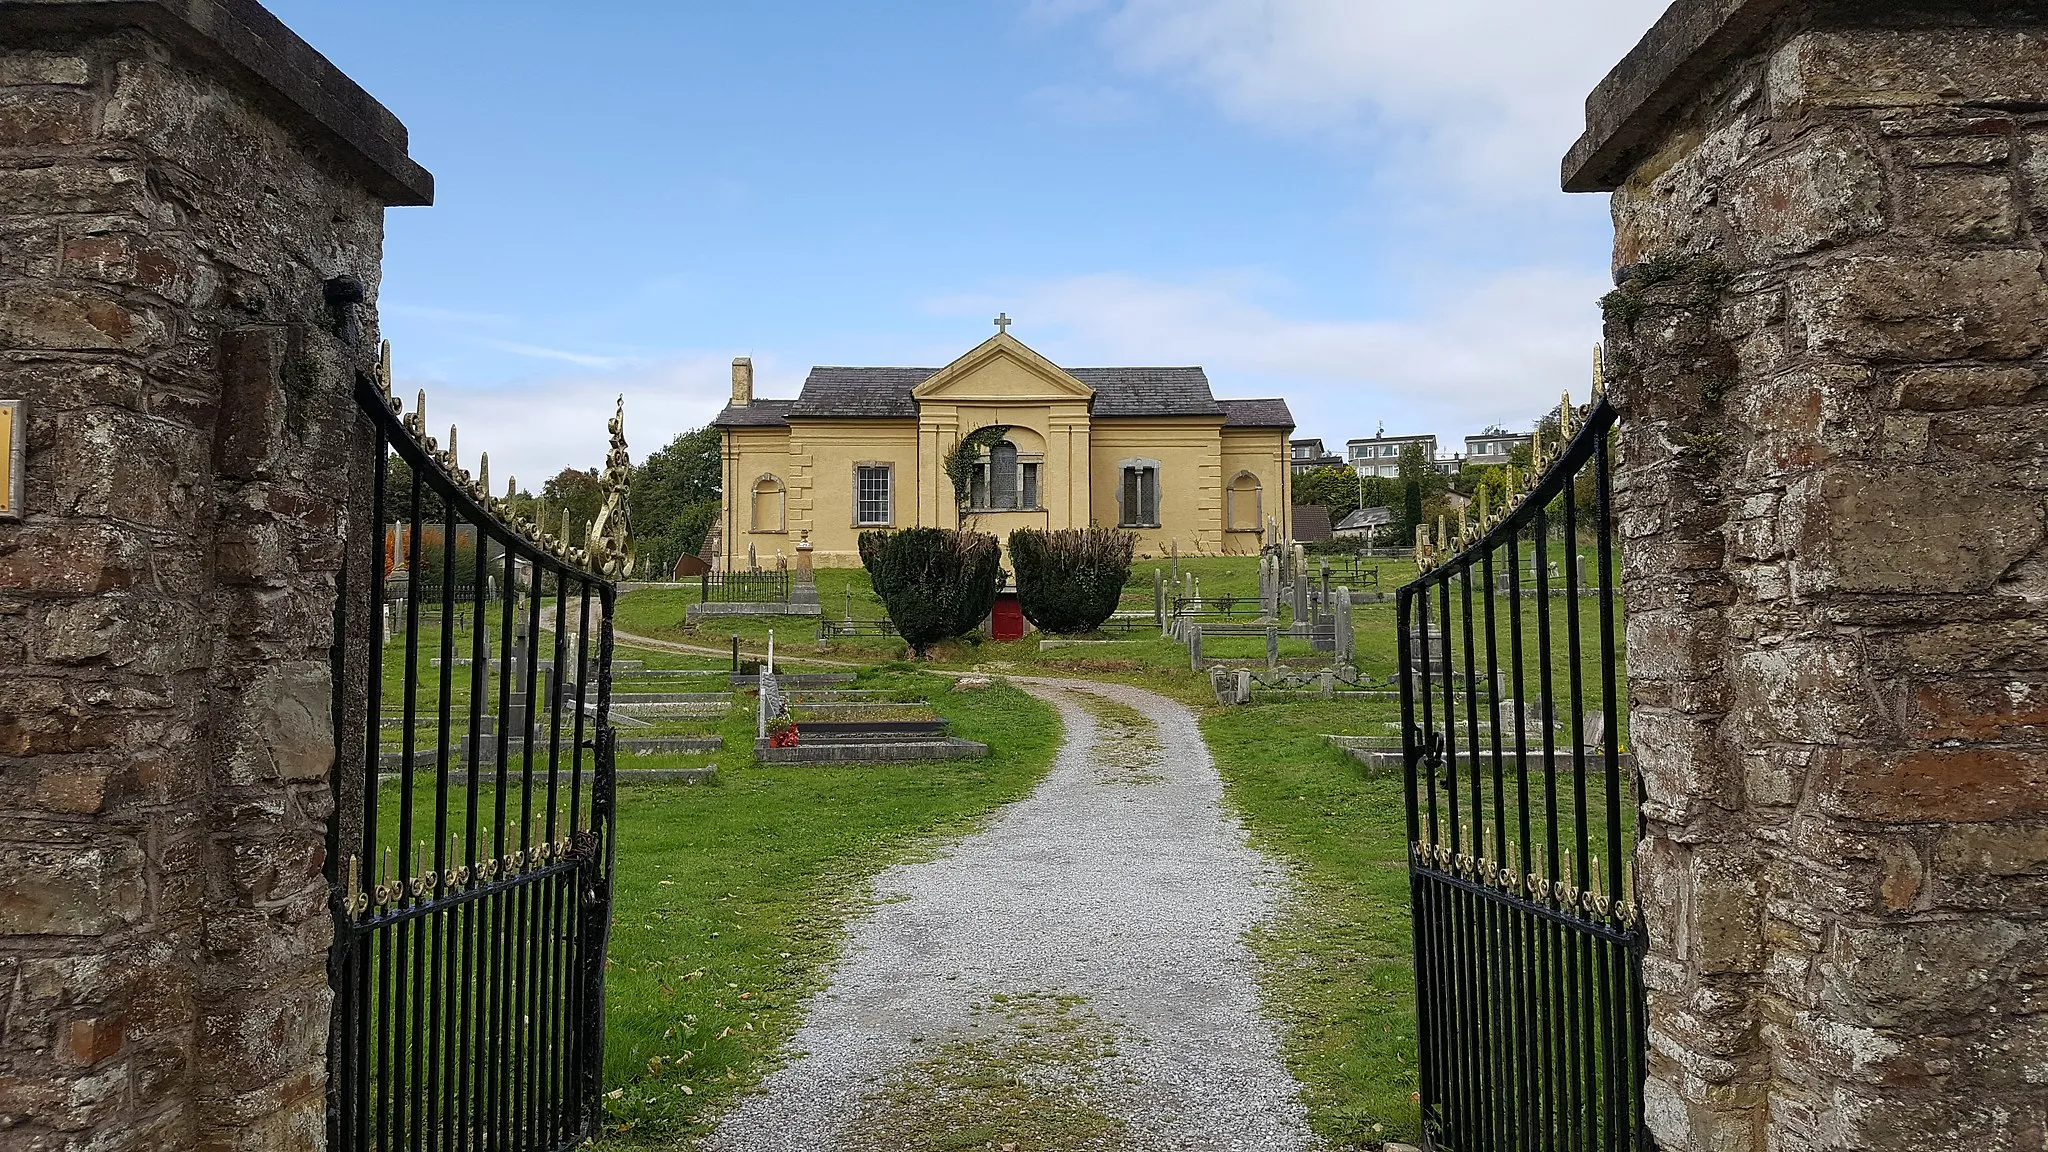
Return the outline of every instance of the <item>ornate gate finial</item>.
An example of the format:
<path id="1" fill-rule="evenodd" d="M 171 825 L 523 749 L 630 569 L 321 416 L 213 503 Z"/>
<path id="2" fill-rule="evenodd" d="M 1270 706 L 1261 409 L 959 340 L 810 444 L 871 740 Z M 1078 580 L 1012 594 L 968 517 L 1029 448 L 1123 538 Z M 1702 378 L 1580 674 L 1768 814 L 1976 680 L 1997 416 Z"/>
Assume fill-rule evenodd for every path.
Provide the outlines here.
<path id="1" fill-rule="evenodd" d="M 627 575 L 631 554 L 631 537 L 627 506 L 632 470 L 623 429 L 623 395 L 608 426 L 611 436 L 611 446 L 602 478 L 603 501 L 591 527 L 590 566 L 605 578 L 616 581 Z"/>

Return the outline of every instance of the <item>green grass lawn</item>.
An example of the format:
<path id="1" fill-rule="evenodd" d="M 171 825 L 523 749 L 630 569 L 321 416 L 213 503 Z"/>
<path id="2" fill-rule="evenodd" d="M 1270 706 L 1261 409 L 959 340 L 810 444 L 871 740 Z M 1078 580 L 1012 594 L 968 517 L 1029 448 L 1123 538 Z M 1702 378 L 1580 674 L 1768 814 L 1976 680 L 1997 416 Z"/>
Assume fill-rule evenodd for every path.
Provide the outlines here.
<path id="1" fill-rule="evenodd" d="M 1004 687 L 991 694 L 929 692 L 962 736 L 982 731 L 999 755 L 981 765 L 893 770 L 754 767 L 747 756 L 622 758 L 621 767 L 720 762 L 722 783 L 710 789 L 622 789 L 618 928 L 614 938 L 607 1104 L 626 1141 L 653 1143 L 702 1130 L 707 1109 L 762 1075 L 835 950 L 840 924 L 857 910 L 864 879 L 936 835 L 967 828 L 995 805 L 1028 793 L 1057 741 L 1057 721 L 1021 693 Z M 1340 1147 L 1374 1147 L 1385 1139 L 1417 1139 L 1415 1026 L 1403 791 L 1398 772 L 1373 773 L 1323 740 L 1323 733 L 1392 735 L 1400 712 L 1395 699 L 1266 699 L 1248 707 L 1220 707 L 1180 645 L 1145 627 L 1098 643 L 1041 649 L 1038 635 L 1007 644 L 968 638 L 938 644 L 929 663 L 910 663 L 893 637 L 830 637 L 821 652 L 811 621 L 727 617 L 695 630 L 682 625 L 695 590 L 641 590 L 620 599 L 620 631 L 725 650 L 734 634 L 756 656 L 773 627 L 779 655 L 797 665 L 808 655 L 877 665 L 876 685 L 922 684 L 921 669 L 1074 676 L 1146 686 L 1196 707 L 1233 804 L 1256 844 L 1291 869 L 1297 891 L 1285 914 L 1251 941 L 1261 960 L 1261 987 L 1318 1132 Z M 1364 675 L 1391 688 L 1397 665 L 1392 602 L 1355 608 L 1356 662 Z M 1182 557 L 1181 572 L 1200 576 L 1204 596 L 1257 594 L 1256 558 Z M 818 573 L 827 618 L 882 616 L 861 570 Z M 1139 562 L 1127 587 L 1125 611 L 1150 611 L 1154 568 L 1171 569 L 1169 560 Z M 1563 602 L 1551 600 L 1553 696 L 1567 692 L 1570 659 L 1562 642 Z M 1262 663 L 1264 638 L 1235 638 L 1205 645 L 1205 654 Z M 1527 695 L 1537 684 L 1534 602 L 1522 602 Z M 1512 617 L 1498 597 L 1493 636 L 1505 668 Z M 1582 693 L 1598 698 L 1596 645 L 1581 652 Z M 1382 591 L 1413 578 L 1412 564 L 1383 562 Z M 747 715 L 721 721 L 735 750 L 752 731 Z M 1463 618 L 1453 616 L 1450 651 L 1462 674 Z M 1589 821 L 1605 816 L 1598 790 L 1589 799 Z M 1582 634 L 1597 637 L 1597 616 L 1585 611 Z M 1475 630 L 1484 629 L 1483 599 L 1475 599 Z M 1475 631 L 1475 653 L 1484 662 L 1484 631 Z M 1572 828 L 1568 798 L 1559 829 Z"/>
<path id="2" fill-rule="evenodd" d="M 928 698 L 957 734 L 991 744 L 989 759 L 951 763 L 848 767 L 758 765 L 751 759 L 752 717 L 742 706 L 715 724 L 728 749 L 715 757 L 623 757 L 622 769 L 717 760 L 719 783 L 710 787 L 621 786 L 614 919 L 607 984 L 606 1111 L 614 1144 L 662 1148 L 707 1130 L 718 1106 L 765 1075 L 838 952 L 843 924 L 863 907 L 868 880 L 890 864 L 973 828 L 997 806 L 1027 795 L 1048 767 L 1061 735 L 1056 713 L 1012 686 L 956 691 L 946 679 L 898 671 L 874 674 L 859 685 Z"/>

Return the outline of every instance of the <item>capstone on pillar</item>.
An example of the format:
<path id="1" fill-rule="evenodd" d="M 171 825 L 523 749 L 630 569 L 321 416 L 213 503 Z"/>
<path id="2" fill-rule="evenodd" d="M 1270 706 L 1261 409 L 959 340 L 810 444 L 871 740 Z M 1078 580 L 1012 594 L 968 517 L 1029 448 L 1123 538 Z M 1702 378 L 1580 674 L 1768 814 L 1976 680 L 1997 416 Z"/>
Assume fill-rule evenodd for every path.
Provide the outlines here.
<path id="1" fill-rule="evenodd" d="M 2048 1138 L 2048 900 L 2048 375 L 2048 291 L 2040 239 L 2048 233 L 2048 9 L 2037 3 L 1680 0 L 1588 101 L 1588 130 L 1564 165 L 1568 191 L 1612 191 L 1617 291 L 1605 301 L 1608 373 L 1622 417 L 1616 490 L 1626 591 L 1630 734 L 1646 793 L 1639 879 L 1648 922 L 1649 1123 L 1661 1147 L 1677 1152 L 2040 1148 Z"/>

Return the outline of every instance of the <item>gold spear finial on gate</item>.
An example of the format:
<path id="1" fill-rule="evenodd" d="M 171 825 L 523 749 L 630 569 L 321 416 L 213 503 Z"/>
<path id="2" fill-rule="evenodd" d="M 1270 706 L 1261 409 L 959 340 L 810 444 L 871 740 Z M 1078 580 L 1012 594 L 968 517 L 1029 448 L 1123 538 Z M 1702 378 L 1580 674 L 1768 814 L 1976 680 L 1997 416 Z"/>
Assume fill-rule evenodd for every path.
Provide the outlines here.
<path id="1" fill-rule="evenodd" d="M 480 454 L 480 468 L 477 483 L 486 502 L 495 502 L 490 490 L 490 480 L 488 455 L 487 451 Z"/>
<path id="2" fill-rule="evenodd" d="M 1583 897 L 1583 903 L 1588 913 L 1605 917 L 1610 912 L 1612 905 L 1605 897 L 1600 880 L 1600 861 L 1598 855 L 1591 856 L 1590 890 Z"/>
<path id="3" fill-rule="evenodd" d="M 446 451 L 449 463 L 459 469 L 458 440 L 458 429 L 456 424 L 451 423 L 449 438 Z"/>
<path id="4" fill-rule="evenodd" d="M 361 861 L 359 855 L 351 854 L 349 858 L 347 887 L 344 906 L 350 917 L 360 917 L 368 908 L 370 900 L 361 883 Z"/>
<path id="5" fill-rule="evenodd" d="M 1568 389 L 1563 394 L 1560 412 L 1560 447 L 1569 442 L 1572 436 L 1572 424 L 1573 408 Z"/>
<path id="6" fill-rule="evenodd" d="M 1595 400 L 1604 394 L 1606 384 L 1604 370 L 1604 364 L 1603 345 L 1595 343 L 1593 354 L 1593 370 L 1592 393 Z"/>

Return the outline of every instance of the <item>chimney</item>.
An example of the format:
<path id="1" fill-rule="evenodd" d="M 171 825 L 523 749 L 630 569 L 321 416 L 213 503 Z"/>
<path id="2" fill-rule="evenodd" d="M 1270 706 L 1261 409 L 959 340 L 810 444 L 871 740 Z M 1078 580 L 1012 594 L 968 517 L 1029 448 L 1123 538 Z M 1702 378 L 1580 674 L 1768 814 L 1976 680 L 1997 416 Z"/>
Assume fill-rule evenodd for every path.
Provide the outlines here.
<path id="1" fill-rule="evenodd" d="M 745 407 L 751 404 L 753 396 L 753 368 L 750 357 L 740 357 L 733 359 L 731 377 L 732 388 L 731 395 L 731 405 L 735 407 Z"/>

